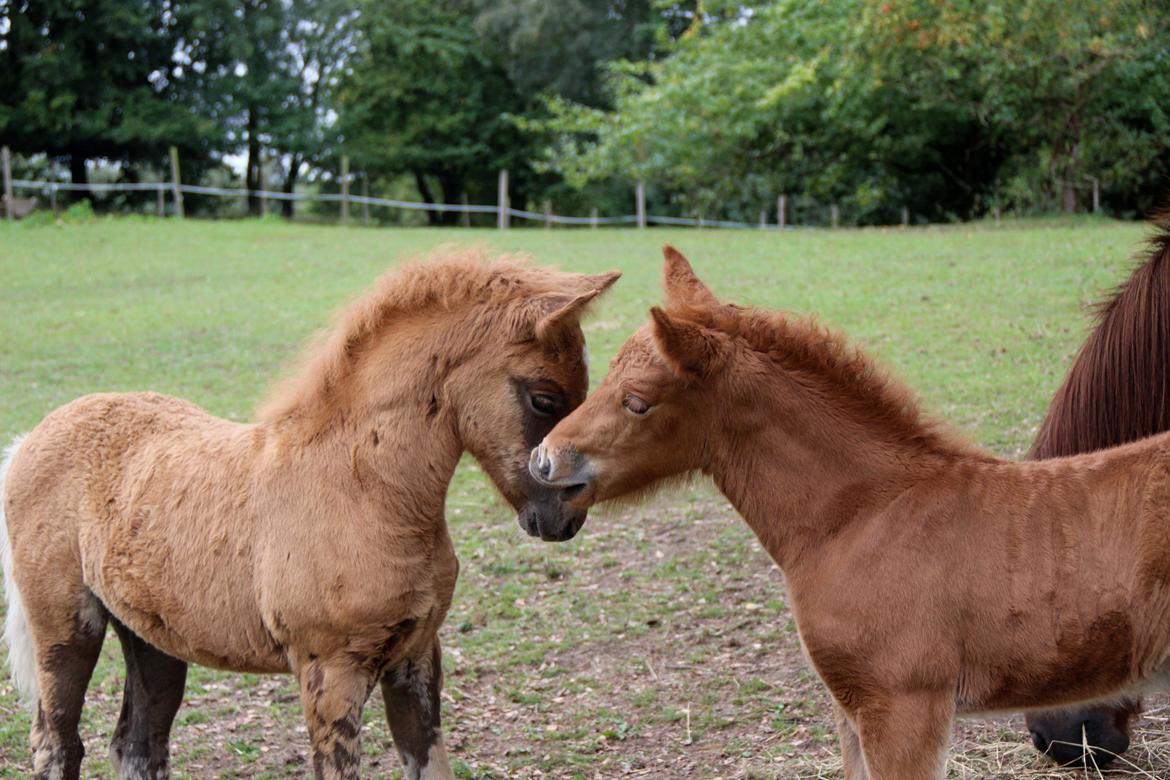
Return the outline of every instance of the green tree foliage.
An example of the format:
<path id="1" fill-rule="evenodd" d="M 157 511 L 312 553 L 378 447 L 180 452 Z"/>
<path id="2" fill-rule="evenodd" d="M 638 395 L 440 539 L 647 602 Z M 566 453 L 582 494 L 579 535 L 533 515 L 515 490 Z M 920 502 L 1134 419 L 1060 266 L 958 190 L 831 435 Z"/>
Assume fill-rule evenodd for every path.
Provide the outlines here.
<path id="1" fill-rule="evenodd" d="M 217 145 L 218 129 L 213 117 L 193 106 L 194 93 L 183 87 L 189 63 L 183 59 L 187 17 L 168 5 L 147 0 L 0 0 L 0 136 L 17 151 L 29 154 L 40 152 L 68 160 L 74 182 L 86 183 L 86 160 L 98 157 L 126 163 L 146 159 L 161 162 L 169 145 L 177 144 L 195 159 Z"/>
<path id="2" fill-rule="evenodd" d="M 746 218 L 778 192 L 788 192 L 798 204 L 839 202 L 853 221 L 893 221 L 903 205 L 930 219 L 968 217 L 1000 204 L 1023 210 L 1077 207 L 1077 192 L 1089 175 L 1101 179 L 1107 202 L 1117 211 L 1149 209 L 1163 192 L 1170 169 L 1167 116 L 1169 10 L 1163 5 L 1112 0 L 1027 0 L 999 3 L 922 0 L 780 0 L 757 3 L 708 3 L 701 28 L 679 40 L 671 56 L 662 62 L 628 64 L 613 71 L 614 111 L 557 100 L 549 127 L 559 135 L 548 156 L 552 166 L 577 183 L 622 173 L 666 185 L 684 210 L 729 213 Z"/>
<path id="3" fill-rule="evenodd" d="M 401 0 L 392 4 L 371 0 L 363 5 L 359 23 L 360 45 L 339 92 L 340 127 L 346 148 L 357 165 L 379 176 L 411 174 L 425 202 L 459 203 L 465 194 L 479 199 L 491 197 L 498 168 L 524 171 L 524 140 L 509 116 L 524 112 L 527 99 L 515 89 L 502 66 L 490 57 L 475 31 L 470 0 Z M 435 222 L 454 222 L 455 213 L 428 212 Z"/>

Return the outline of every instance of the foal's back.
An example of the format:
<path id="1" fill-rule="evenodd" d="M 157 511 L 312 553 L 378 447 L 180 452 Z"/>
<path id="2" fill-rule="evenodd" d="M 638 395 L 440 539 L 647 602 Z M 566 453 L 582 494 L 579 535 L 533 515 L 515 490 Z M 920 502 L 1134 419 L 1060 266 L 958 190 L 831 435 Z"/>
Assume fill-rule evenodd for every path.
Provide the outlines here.
<path id="1" fill-rule="evenodd" d="M 256 529 L 250 489 L 263 434 L 257 426 L 238 424 L 213 416 L 188 401 L 154 393 L 86 395 L 50 413 L 23 441 L 7 478 L 8 526 L 17 572 L 58 572 L 58 578 L 28 577 L 18 581 L 32 621 L 38 621 L 37 610 L 60 611 L 81 603 L 93 611 L 105 607 L 140 636 L 173 655 L 223 668 L 228 657 L 246 659 L 231 666 L 258 671 L 283 670 L 286 663 L 263 626 L 253 600 L 239 598 L 249 593 Z M 46 615 L 44 625 L 60 624 L 58 618 Z"/>
<path id="2" fill-rule="evenodd" d="M 1054 693 L 1066 703 L 1101 698 L 1151 677 L 1170 649 L 1170 433 L 1100 452 L 1038 462 L 992 462 L 957 465 L 911 503 L 913 519 L 923 527 L 911 546 L 901 550 L 907 572 L 933 571 L 929 588 L 948 590 L 951 596 L 940 632 L 951 637 L 963 666 L 958 707 L 970 710 L 1013 710 L 1052 702 Z"/>

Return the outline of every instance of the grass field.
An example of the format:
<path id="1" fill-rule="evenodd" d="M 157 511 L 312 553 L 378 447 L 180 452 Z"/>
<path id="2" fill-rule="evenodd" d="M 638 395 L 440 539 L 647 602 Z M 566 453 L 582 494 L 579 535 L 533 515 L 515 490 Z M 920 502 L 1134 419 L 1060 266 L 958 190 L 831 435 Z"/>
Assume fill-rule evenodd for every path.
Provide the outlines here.
<path id="1" fill-rule="evenodd" d="M 675 242 L 718 295 L 736 302 L 814 312 L 851 334 L 918 390 L 927 407 L 1000 455 L 1021 455 L 1087 328 L 1087 305 L 1127 275 L 1145 228 L 1104 221 L 1029 223 L 914 230 L 808 232 L 361 230 L 257 222 L 221 223 L 118 220 L 56 227 L 0 225 L 0 435 L 9 436 L 32 427 L 47 411 L 86 392 L 148 389 L 184 396 L 225 417 L 247 421 L 266 387 L 330 312 L 389 265 L 443 242 L 481 242 L 500 250 L 529 250 L 540 262 L 585 272 L 621 268 L 625 275 L 586 326 L 597 382 L 607 360 L 659 299 L 660 245 Z M 802 659 L 779 573 L 723 499 L 702 482 L 634 509 L 595 509 L 582 533 L 569 544 L 549 545 L 526 537 L 468 461 L 449 492 L 448 517 L 464 569 L 445 633 L 444 721 L 459 773 L 465 777 L 837 777 L 837 746 L 823 692 Z M 177 777 L 301 777 L 307 745 L 292 678 L 231 675 L 193 668 L 174 735 L 173 765 Z M 951 764 L 953 777 L 1057 776 L 1029 750 L 1018 720 L 964 723 L 958 731 Z M 84 722 L 87 777 L 109 777 L 104 752 L 118 711 L 122 674 L 117 642 L 110 639 L 94 679 Z M 28 768 L 27 719 L 5 678 L 0 684 L 0 776 L 22 777 Z M 370 700 L 364 743 L 367 776 L 394 777 L 399 773 L 378 701 Z M 1144 721 L 1130 771 L 1164 778 L 1168 769 L 1139 744 L 1164 741 L 1165 706 Z"/>

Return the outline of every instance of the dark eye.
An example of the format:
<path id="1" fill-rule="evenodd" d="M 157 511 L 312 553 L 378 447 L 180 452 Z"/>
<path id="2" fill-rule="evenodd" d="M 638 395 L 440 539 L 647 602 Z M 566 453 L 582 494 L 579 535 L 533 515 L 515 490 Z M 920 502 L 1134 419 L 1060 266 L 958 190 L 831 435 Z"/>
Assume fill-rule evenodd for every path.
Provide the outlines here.
<path id="1" fill-rule="evenodd" d="M 643 415 L 647 413 L 652 406 L 643 399 L 633 394 L 627 394 L 624 398 L 622 402 L 623 407 L 635 415 Z"/>
<path id="2" fill-rule="evenodd" d="M 542 416 L 550 416 L 558 414 L 562 409 L 561 399 L 554 395 L 543 393 L 534 393 L 529 395 L 529 403 L 533 411 Z"/>

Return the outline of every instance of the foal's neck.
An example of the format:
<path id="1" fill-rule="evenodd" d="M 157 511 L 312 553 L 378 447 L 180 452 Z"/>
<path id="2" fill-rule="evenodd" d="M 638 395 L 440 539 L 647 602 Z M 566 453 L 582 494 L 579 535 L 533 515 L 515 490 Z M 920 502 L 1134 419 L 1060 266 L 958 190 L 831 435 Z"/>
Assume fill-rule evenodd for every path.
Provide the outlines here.
<path id="1" fill-rule="evenodd" d="M 923 427 L 921 435 L 888 429 L 881 421 L 869 420 L 833 406 L 822 394 L 808 392 L 789 379 L 779 378 L 770 387 L 756 388 L 752 404 L 743 406 L 747 418 L 733 430 L 719 433 L 721 451 L 711 458 L 709 469 L 717 485 L 748 523 L 774 560 L 787 572 L 799 563 L 814 561 L 817 548 L 856 521 L 872 513 L 940 466 L 971 454 Z"/>
<path id="2" fill-rule="evenodd" d="M 365 500 L 377 511 L 425 525 L 444 521 L 444 498 L 463 450 L 455 419 L 455 410 L 447 407 L 443 389 L 444 375 L 434 367 L 441 362 L 430 351 L 418 348 L 420 328 L 433 337 L 450 323 L 407 323 L 388 336 L 345 376 L 353 389 L 337 395 L 336 408 L 324 416 L 317 410 L 309 417 L 323 421 L 310 435 L 293 424 L 289 438 L 301 457 L 326 465 L 332 479 L 347 486 L 347 492 L 357 500 Z M 319 405 L 334 401 L 312 398 L 307 402 Z"/>

